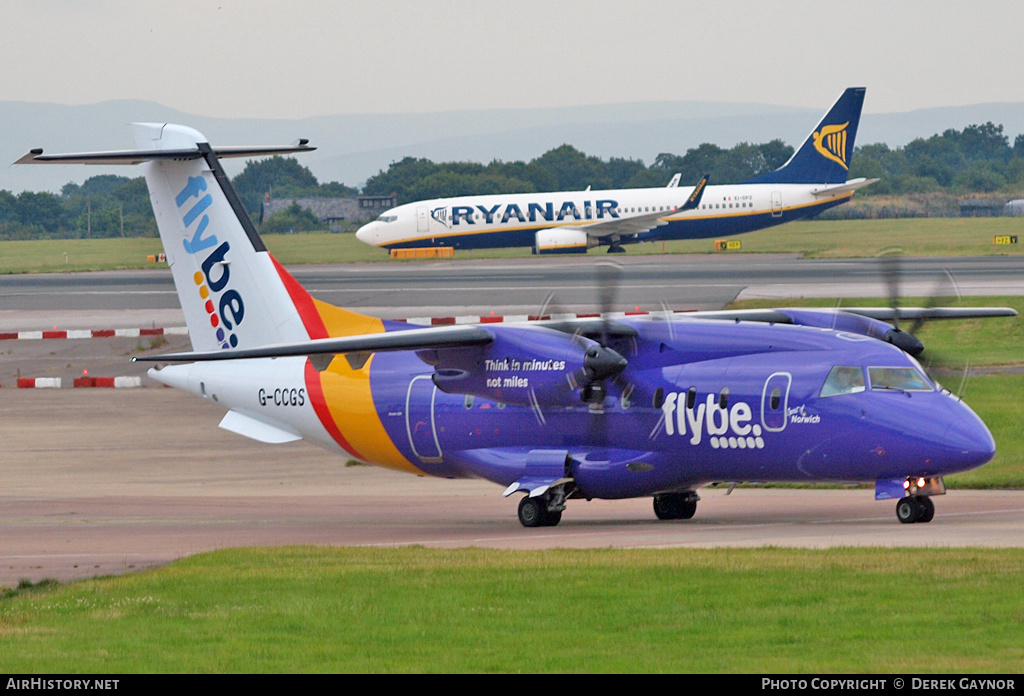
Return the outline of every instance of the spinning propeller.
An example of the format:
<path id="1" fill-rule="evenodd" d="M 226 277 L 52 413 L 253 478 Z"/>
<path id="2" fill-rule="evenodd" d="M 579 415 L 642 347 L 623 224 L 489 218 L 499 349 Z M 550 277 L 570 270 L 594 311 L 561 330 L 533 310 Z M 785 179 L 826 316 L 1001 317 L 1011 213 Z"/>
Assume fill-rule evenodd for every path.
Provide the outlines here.
<path id="1" fill-rule="evenodd" d="M 598 404 L 603 402 L 607 393 L 606 380 L 618 378 L 628 365 L 628 360 L 609 346 L 612 334 L 610 314 L 621 277 L 621 265 L 608 262 L 597 263 L 596 272 L 601 317 L 599 346 L 591 346 L 587 349 L 584 367 L 586 381 L 581 392 L 581 397 L 584 402 Z"/>
<path id="2" fill-rule="evenodd" d="M 943 275 L 927 298 L 925 306 L 914 311 L 913 322 L 907 331 L 901 330 L 899 324 L 901 314 L 900 303 L 903 274 L 900 258 L 899 250 L 889 250 L 881 255 L 883 272 L 889 291 L 889 298 L 893 313 L 892 323 L 895 328 L 885 336 L 888 341 L 923 362 L 927 359 L 925 369 L 932 381 L 938 384 L 933 371 L 935 362 L 948 364 L 954 361 L 936 356 L 933 351 L 929 350 L 926 357 L 924 346 L 915 335 L 930 319 L 949 317 L 948 310 L 944 311 L 939 305 L 939 299 L 950 294 L 942 291 L 950 287 L 959 302 L 962 298 L 958 285 L 948 268 L 943 268 Z M 964 388 L 970 373 L 970 362 L 965 362 L 957 393 L 962 399 Z"/>
<path id="3" fill-rule="evenodd" d="M 571 334 L 585 351 L 582 368 L 567 377 L 571 389 L 581 387 L 581 401 L 595 405 L 603 403 L 608 391 L 606 384 L 610 379 L 625 390 L 630 386 L 620 377 L 628 365 L 628 360 L 611 346 L 614 341 L 637 336 L 637 331 L 630 326 L 613 320 L 609 317 L 621 275 L 621 265 L 609 262 L 599 262 L 595 267 L 597 288 L 599 295 L 600 315 L 591 319 L 549 320 L 542 323 L 545 327 Z M 545 314 L 553 302 L 554 292 L 547 294 L 540 315 Z"/>

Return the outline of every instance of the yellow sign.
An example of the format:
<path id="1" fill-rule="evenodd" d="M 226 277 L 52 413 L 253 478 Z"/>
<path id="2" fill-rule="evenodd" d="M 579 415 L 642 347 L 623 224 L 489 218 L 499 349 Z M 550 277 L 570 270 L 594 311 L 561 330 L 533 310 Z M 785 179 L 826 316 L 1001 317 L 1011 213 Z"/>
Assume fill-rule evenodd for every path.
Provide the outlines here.
<path id="1" fill-rule="evenodd" d="M 999 245 L 1016 244 L 1018 241 L 1017 235 L 998 235 L 994 237 L 994 244 Z"/>
<path id="2" fill-rule="evenodd" d="M 714 251 L 741 250 L 741 242 L 737 240 L 716 240 L 714 243 Z"/>

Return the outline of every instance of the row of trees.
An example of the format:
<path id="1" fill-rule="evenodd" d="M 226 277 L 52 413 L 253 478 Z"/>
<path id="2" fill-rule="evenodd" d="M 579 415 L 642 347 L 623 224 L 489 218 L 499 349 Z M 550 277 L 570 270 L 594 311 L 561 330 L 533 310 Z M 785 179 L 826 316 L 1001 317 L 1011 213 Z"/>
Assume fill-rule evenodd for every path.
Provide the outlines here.
<path id="1" fill-rule="evenodd" d="M 881 179 L 863 192 L 869 195 L 898 195 L 944 191 L 957 194 L 986 193 L 1024 184 L 1024 134 L 1017 135 L 1012 146 L 1003 131 L 1003 126 L 990 123 L 973 125 L 959 131 L 951 129 L 926 139 L 916 139 L 902 148 L 890 149 L 886 144 L 873 144 L 856 148 L 850 171 L 850 175 Z"/>
<path id="2" fill-rule="evenodd" d="M 793 153 L 793 148 L 777 139 L 763 144 L 742 143 L 727 149 L 706 142 L 681 156 L 662 152 L 649 167 L 638 159 L 590 157 L 569 145 L 562 145 L 528 162 L 493 162 L 487 165 L 467 162 L 435 163 L 427 159 L 406 157 L 369 178 L 361 191 L 337 182 L 322 183 L 294 158 L 275 157 L 251 162 L 232 181 L 247 211 L 258 221 L 262 202 L 267 193 L 277 198 L 322 196 L 345 197 L 397 194 L 399 204 L 434 197 L 478 194 L 645 187 L 665 186 L 674 174 L 681 173 L 681 185 L 695 182 L 707 172 L 715 183 L 738 183 L 781 166 Z M 934 192 L 964 195 L 1007 190 L 1024 184 L 1024 134 L 1018 135 L 1011 146 L 1002 126 L 989 123 L 918 139 L 899 149 L 882 144 L 863 145 L 855 150 L 849 176 L 879 178 L 879 182 L 861 191 L 858 196 L 887 196 Z M 156 236 L 156 228 L 143 178 L 103 175 L 63 186 L 60 194 L 0 191 L 0 239 Z M 264 230 L 317 228 L 311 215 L 295 207 L 263 222 Z"/>

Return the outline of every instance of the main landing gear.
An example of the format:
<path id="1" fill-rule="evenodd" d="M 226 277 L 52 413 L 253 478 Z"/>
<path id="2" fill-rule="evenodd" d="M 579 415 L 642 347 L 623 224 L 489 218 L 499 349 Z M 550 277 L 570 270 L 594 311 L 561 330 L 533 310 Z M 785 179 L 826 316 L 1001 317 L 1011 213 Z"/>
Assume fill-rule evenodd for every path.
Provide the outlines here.
<path id="1" fill-rule="evenodd" d="M 556 526 L 561 520 L 562 512 L 565 508 L 564 501 L 564 494 L 555 494 L 548 493 L 536 497 L 524 496 L 519 503 L 518 516 L 521 523 L 524 527 L 545 527 Z"/>
<path id="2" fill-rule="evenodd" d="M 667 493 L 654 496 L 653 505 L 656 516 L 661 520 L 680 519 L 689 519 L 694 516 L 699 498 L 698 494 L 693 490 L 680 493 Z"/>
<path id="3" fill-rule="evenodd" d="M 925 523 L 929 522 L 933 519 L 935 511 L 934 505 L 930 498 L 926 496 L 909 496 L 901 499 L 897 502 L 896 509 L 896 515 L 898 520 L 902 523 Z"/>

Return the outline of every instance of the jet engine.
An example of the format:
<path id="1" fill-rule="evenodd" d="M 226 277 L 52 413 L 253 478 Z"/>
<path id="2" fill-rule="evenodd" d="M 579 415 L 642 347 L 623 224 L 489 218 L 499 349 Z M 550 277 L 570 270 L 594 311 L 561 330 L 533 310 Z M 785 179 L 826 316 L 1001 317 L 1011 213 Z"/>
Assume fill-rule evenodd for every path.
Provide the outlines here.
<path id="1" fill-rule="evenodd" d="M 596 240 L 590 238 L 584 230 L 568 227 L 556 227 L 539 230 L 536 234 L 534 250 L 534 254 L 579 253 L 585 253 L 588 249 L 597 245 Z"/>

